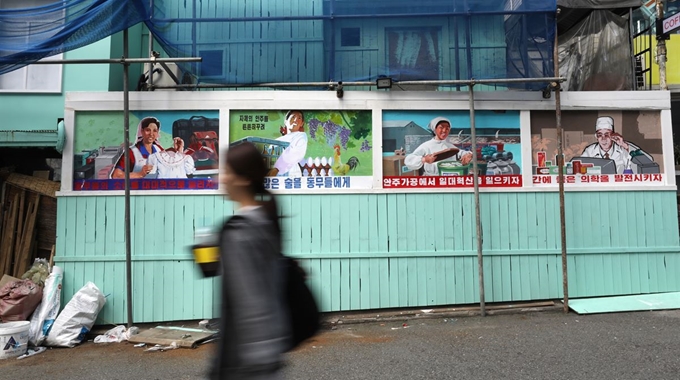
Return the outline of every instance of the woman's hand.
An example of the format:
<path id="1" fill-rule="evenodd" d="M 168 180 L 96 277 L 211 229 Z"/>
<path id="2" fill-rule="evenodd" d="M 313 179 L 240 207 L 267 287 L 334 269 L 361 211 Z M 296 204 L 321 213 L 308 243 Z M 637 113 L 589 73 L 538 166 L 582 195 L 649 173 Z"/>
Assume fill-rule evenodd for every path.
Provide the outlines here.
<path id="1" fill-rule="evenodd" d="M 145 165 L 144 165 L 141 170 L 141 176 L 144 177 L 150 173 L 153 169 L 153 165 L 147 165 L 149 164 Z"/>
<path id="2" fill-rule="evenodd" d="M 173 140 L 173 147 L 177 153 L 184 153 L 184 141 L 179 137 L 175 137 Z"/>

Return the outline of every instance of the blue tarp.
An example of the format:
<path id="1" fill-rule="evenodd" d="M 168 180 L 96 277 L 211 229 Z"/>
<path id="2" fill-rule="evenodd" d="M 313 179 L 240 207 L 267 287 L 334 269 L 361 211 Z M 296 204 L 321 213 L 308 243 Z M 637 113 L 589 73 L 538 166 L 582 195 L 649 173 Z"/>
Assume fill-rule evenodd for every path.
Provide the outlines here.
<path id="1" fill-rule="evenodd" d="M 261 83 L 323 82 L 334 81 L 372 81 L 381 76 L 389 76 L 396 80 L 438 80 L 549 77 L 553 75 L 553 58 L 556 0 L 372 0 L 259 0 L 182 0 L 68 0 L 37 8 L 0 10 L 0 75 L 45 57 L 84 46 L 141 22 L 145 23 L 169 57 L 203 57 L 202 63 L 184 64 L 181 68 L 194 77 L 196 82 L 242 85 Z M 545 86 L 539 83 L 524 87 Z"/>

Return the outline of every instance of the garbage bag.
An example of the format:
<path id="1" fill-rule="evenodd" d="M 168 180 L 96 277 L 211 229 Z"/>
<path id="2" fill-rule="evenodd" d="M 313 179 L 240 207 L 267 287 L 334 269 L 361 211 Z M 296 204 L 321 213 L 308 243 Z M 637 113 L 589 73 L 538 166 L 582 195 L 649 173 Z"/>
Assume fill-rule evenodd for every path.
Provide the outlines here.
<path id="1" fill-rule="evenodd" d="M 0 321 L 4 322 L 17 321 L 25 321 L 34 311 L 40 303 L 42 299 L 42 288 L 29 279 L 7 282 L 0 290 Z"/>
<path id="2" fill-rule="evenodd" d="M 62 279 L 63 281 L 63 269 L 57 266 L 54 266 L 51 274 L 47 277 L 43 291 L 42 301 L 31 316 L 29 332 L 29 343 L 34 346 L 38 346 L 42 344 L 50 330 L 58 314 L 60 306 Z"/>
<path id="3" fill-rule="evenodd" d="M 72 347 L 82 342 L 94 324 L 99 313 L 105 304 L 106 300 L 102 292 L 91 282 L 89 282 L 79 290 L 68 303 L 57 317 L 45 340 L 45 345 L 49 346 Z"/>

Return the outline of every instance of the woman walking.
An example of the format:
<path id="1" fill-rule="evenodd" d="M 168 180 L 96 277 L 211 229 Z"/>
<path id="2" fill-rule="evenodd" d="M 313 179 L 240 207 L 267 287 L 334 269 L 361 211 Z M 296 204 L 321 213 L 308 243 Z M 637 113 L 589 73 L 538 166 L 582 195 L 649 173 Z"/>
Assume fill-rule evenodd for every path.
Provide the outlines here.
<path id="1" fill-rule="evenodd" d="M 275 197 L 264 188 L 264 180 L 268 170 L 258 149 L 249 142 L 228 148 L 223 165 L 224 173 L 220 179 L 228 197 L 238 205 L 237 213 L 225 223 L 220 235 L 222 282 L 222 299 L 220 323 L 221 337 L 210 375 L 210 379 L 280 379 L 283 355 L 290 346 L 291 335 L 289 317 L 285 300 L 286 267 L 281 252 L 281 233 Z"/>

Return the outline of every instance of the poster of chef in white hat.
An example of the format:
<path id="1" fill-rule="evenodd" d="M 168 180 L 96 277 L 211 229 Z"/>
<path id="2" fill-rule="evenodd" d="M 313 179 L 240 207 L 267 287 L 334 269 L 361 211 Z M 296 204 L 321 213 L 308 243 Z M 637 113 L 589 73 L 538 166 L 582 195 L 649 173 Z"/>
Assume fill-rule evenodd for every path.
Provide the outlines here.
<path id="1" fill-rule="evenodd" d="M 633 166 L 636 166 L 631 162 L 633 155 L 645 155 L 652 161 L 654 160 L 650 155 L 642 150 L 636 145 L 625 140 L 621 134 L 615 132 L 614 127 L 614 121 L 613 117 L 607 116 L 601 116 L 597 118 L 595 125 L 595 135 L 597 142 L 590 144 L 583 150 L 582 157 L 589 157 L 607 159 L 612 159 L 615 163 L 617 174 L 621 174 L 627 171 L 633 172 Z"/>
<path id="2" fill-rule="evenodd" d="M 448 140 L 449 135 L 451 128 L 451 123 L 447 118 L 441 117 L 435 117 L 430 121 L 428 126 L 434 135 L 432 139 L 423 143 L 410 154 L 405 157 L 405 165 L 411 170 L 423 170 L 423 175 L 428 176 L 439 176 L 439 170 L 436 162 L 437 158 L 435 154 L 455 147 L 458 151 L 442 161 L 458 161 L 463 165 L 468 165 L 472 160 L 472 153 L 464 150 L 458 150 L 457 147 Z"/>

